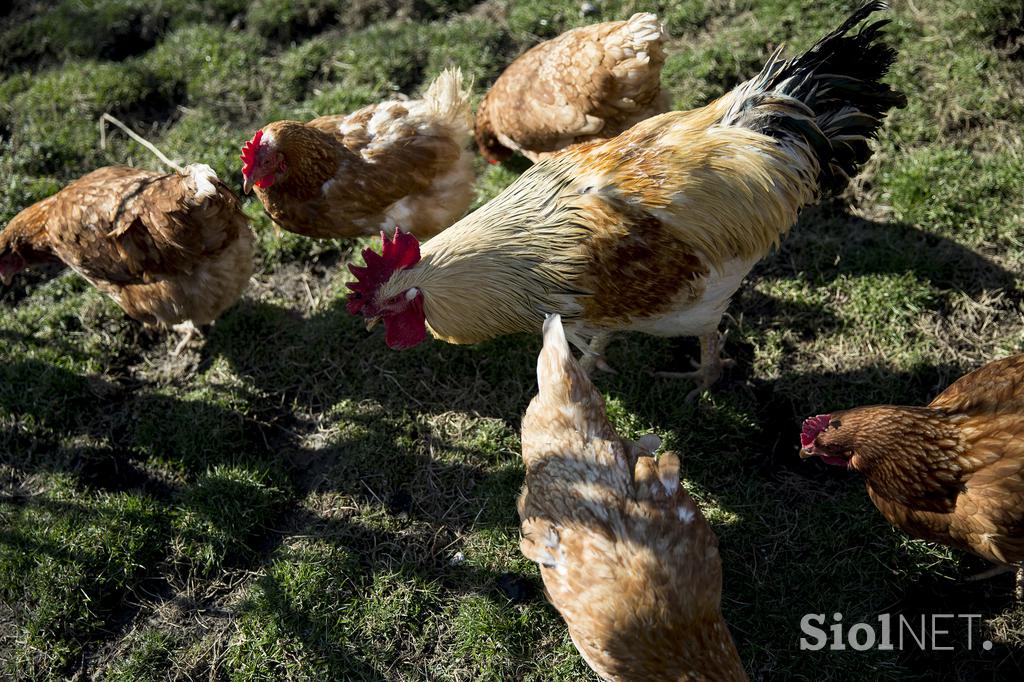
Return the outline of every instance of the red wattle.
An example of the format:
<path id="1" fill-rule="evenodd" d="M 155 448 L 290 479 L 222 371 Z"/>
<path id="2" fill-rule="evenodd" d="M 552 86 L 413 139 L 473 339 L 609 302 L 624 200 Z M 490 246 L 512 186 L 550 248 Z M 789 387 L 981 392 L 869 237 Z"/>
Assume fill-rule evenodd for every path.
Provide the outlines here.
<path id="1" fill-rule="evenodd" d="M 386 331 L 385 337 L 387 345 L 394 350 L 403 350 L 411 348 L 422 342 L 427 336 L 422 293 L 418 293 L 416 297 L 400 312 L 388 315 L 383 318 Z"/>

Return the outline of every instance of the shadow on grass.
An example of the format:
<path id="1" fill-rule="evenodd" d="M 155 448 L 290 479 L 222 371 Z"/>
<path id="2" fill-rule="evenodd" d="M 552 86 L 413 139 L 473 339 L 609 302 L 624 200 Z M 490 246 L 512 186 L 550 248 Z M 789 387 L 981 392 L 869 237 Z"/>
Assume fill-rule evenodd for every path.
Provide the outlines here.
<path id="1" fill-rule="evenodd" d="M 291 491 L 337 495 L 388 521 L 379 525 L 341 509 L 318 515 L 293 505 L 278 512 L 251 545 L 259 549 L 246 565 L 269 564 L 282 536 L 268 527 L 283 522 L 290 533 L 309 533 L 358 555 L 358 575 L 368 576 L 399 571 L 452 592 L 476 592 L 500 602 L 499 571 L 452 563 L 448 550 L 466 533 L 489 529 L 508 534 L 516 533 L 515 499 L 522 476 L 515 453 L 490 455 L 431 434 L 422 422 L 456 410 L 498 419 L 513 431 L 535 390 L 534 368 L 540 339 L 517 335 L 469 348 L 431 342 L 401 354 L 387 349 L 379 332 L 369 335 L 338 299 L 308 318 L 276 304 L 242 301 L 212 329 L 202 353 L 205 368 L 221 357 L 253 388 L 243 413 L 203 398 L 183 399 L 88 377 L 36 360 L 15 361 L 0 367 L 0 409 L 14 417 L 42 425 L 31 435 L 8 433 L 9 454 L 0 460 L 23 473 L 58 471 L 72 473 L 86 487 L 112 492 L 138 490 L 167 503 L 181 504 L 180 491 L 155 474 L 146 460 L 153 455 L 182 467 L 187 479 L 218 465 L 239 463 L 271 469 L 274 484 Z M 683 405 L 689 384 L 650 381 L 649 369 L 669 369 L 697 348 L 693 340 L 666 340 L 629 335 L 616 342 L 611 359 L 619 374 L 597 379 L 602 390 L 652 431 L 678 433 L 685 475 L 738 518 L 733 528 L 719 527 L 725 538 L 760 532 L 789 511 L 777 505 L 758 506 L 750 500 L 776 493 L 784 477 L 804 491 L 863 485 L 796 461 L 796 442 L 806 403 L 792 393 L 813 384 L 815 395 L 923 403 L 959 373 L 957 367 L 923 366 L 899 374 L 884 366 L 812 376 L 787 371 L 779 382 L 750 382 L 743 344 L 727 346 L 742 361 L 718 390 L 714 410 Z M 815 282 L 829 282 L 844 274 L 909 272 L 936 285 L 976 293 L 989 288 L 1013 288 L 1014 276 L 981 255 L 912 227 L 831 216 L 825 208 L 804 220 L 778 254 L 759 266 L 760 276 L 785 278 L 808 272 Z M 801 321 L 795 337 L 808 340 L 840 323 L 829 309 L 754 293 L 744 299 L 756 313 L 755 332 L 776 316 Z M 329 657 L 339 652 L 310 612 L 273 598 L 281 618 L 308 647 Z M 308 439 L 323 416 L 329 430 L 339 420 L 354 431 L 318 444 Z M 356 659 L 332 671 L 380 679 L 374 664 Z M 749 582 L 744 591 L 758 590 L 737 564 L 725 568 L 733 581 Z M 795 508 L 813 519 L 821 496 L 806 498 Z M 1006 607 L 1001 597 L 974 606 L 986 612 Z M 809 552 L 829 549 L 808 535 Z M 875 513 L 864 495 L 856 513 Z M 330 412 L 340 406 L 355 406 L 340 417 Z M 820 405 L 821 410 L 849 406 L 834 402 Z M 281 590 L 268 576 L 265 590 Z"/>
<path id="2" fill-rule="evenodd" d="M 1020 277 L 987 257 L 951 239 L 925 231 L 911 224 L 899 222 L 880 222 L 857 217 L 845 212 L 836 204 L 823 204 L 804 211 L 798 223 L 782 241 L 779 253 L 762 262 L 755 270 L 755 276 L 770 278 L 786 277 L 807 272 L 815 283 L 824 284 L 844 275 L 897 274 L 909 273 L 940 288 L 962 291 L 974 296 L 986 290 L 998 289 L 1015 291 Z"/>

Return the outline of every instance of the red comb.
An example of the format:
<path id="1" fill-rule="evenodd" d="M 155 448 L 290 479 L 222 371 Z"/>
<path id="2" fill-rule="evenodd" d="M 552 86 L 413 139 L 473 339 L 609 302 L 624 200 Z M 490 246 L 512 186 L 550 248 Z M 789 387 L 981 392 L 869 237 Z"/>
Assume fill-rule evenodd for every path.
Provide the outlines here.
<path id="1" fill-rule="evenodd" d="M 260 142 L 263 135 L 263 130 L 259 129 L 255 134 L 252 139 L 243 145 L 240 158 L 243 162 L 243 166 L 242 170 L 243 176 L 248 177 L 251 173 L 255 164 L 257 151 L 260 145 Z"/>
<path id="2" fill-rule="evenodd" d="M 353 291 L 348 296 L 347 310 L 352 315 L 358 314 L 371 303 L 379 287 L 387 281 L 395 271 L 411 267 L 421 259 L 418 240 L 412 235 L 403 232 L 396 226 L 394 238 L 389 240 L 385 232 L 381 231 L 382 251 L 379 255 L 370 248 L 364 249 L 362 253 L 365 265 L 361 267 L 351 264 L 347 268 L 358 279 L 345 285 Z"/>
<path id="3" fill-rule="evenodd" d="M 801 447 L 806 448 L 813 445 L 816 437 L 829 426 L 831 415 L 825 414 L 819 415 L 806 419 L 803 424 L 800 439 L 801 443 Z"/>

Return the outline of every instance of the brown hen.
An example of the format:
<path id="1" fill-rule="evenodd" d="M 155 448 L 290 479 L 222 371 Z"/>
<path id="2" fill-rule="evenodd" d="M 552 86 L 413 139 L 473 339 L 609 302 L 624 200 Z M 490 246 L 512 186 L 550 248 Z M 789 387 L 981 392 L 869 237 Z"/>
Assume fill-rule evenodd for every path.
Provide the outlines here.
<path id="1" fill-rule="evenodd" d="M 379 102 L 347 115 L 322 116 L 304 124 L 296 121 L 276 121 L 259 130 L 242 149 L 244 191 L 253 189 L 274 221 L 285 230 L 316 238 L 352 237 L 375 234 L 380 228 L 396 226 L 425 240 L 449 226 L 464 214 L 473 199 L 472 155 L 468 149 L 471 121 L 468 93 L 463 87 L 460 69 L 444 71 L 429 87 L 421 100 Z"/>
<path id="2" fill-rule="evenodd" d="M 678 456 L 667 451 L 656 460 L 651 454 L 659 446 L 659 437 L 648 434 L 635 443 L 618 437 L 607 418 L 603 400 L 570 352 L 558 315 L 545 321 L 543 347 L 537 365 L 539 392 L 530 404 L 522 423 L 522 449 L 527 478 L 518 503 L 522 534 L 521 549 L 528 559 L 538 562 L 548 598 L 566 620 L 572 640 L 588 664 L 606 681 L 745 680 L 746 676 L 720 609 L 722 578 L 717 539 L 697 506 L 680 485 Z"/>
<path id="3" fill-rule="evenodd" d="M 253 270 L 254 235 L 234 193 L 219 180 L 210 166 L 193 164 L 180 173 L 161 173 L 121 166 L 103 167 L 74 181 L 54 195 L 27 208 L 13 218 L 0 235 L 0 275 L 6 285 L 21 269 L 60 260 L 117 302 L 128 315 L 149 325 L 209 324 L 241 297 Z"/>
<path id="4" fill-rule="evenodd" d="M 515 150 L 535 161 L 572 144 L 593 139 L 614 137 L 643 119 L 668 111 L 669 95 L 660 89 L 660 74 L 665 58 L 663 46 L 666 37 L 657 16 L 639 12 L 626 21 L 615 21 L 577 28 L 535 46 L 519 57 L 501 74 L 481 103 L 476 116 L 475 136 L 481 153 L 493 163 L 506 160 Z"/>
<path id="5" fill-rule="evenodd" d="M 846 467 L 864 475 L 869 496 L 888 521 L 913 536 L 967 550 L 999 565 L 1024 562 L 1024 354 L 989 363 L 956 381 L 926 407 L 882 406 L 859 407 L 810 418 L 804 424 L 801 440 L 803 457 L 818 456 L 830 464 Z"/>

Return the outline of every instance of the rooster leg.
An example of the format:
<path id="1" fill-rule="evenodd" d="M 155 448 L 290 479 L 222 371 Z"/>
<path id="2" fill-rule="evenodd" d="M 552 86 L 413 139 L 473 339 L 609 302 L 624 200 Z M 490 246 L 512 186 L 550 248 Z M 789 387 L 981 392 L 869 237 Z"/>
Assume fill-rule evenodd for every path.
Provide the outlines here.
<path id="1" fill-rule="evenodd" d="M 181 339 L 175 348 L 171 353 L 171 357 L 177 357 L 193 338 L 199 333 L 195 326 L 190 320 L 186 322 L 179 324 L 173 326 L 174 331 L 183 334 Z"/>
<path id="2" fill-rule="evenodd" d="M 729 359 L 723 359 L 720 354 L 724 339 L 717 331 L 700 337 L 701 351 L 701 359 L 697 369 L 691 372 L 656 372 L 655 376 L 664 378 L 689 379 L 697 381 L 698 386 L 686 396 L 686 402 L 693 402 L 702 392 L 717 382 L 721 376 L 723 368 L 734 365 L 736 361 Z"/>
<path id="3" fill-rule="evenodd" d="M 604 353 L 608 344 L 611 339 L 611 333 L 607 332 L 600 332 L 593 337 L 590 342 L 587 350 L 581 360 L 581 365 L 588 375 L 592 376 L 595 369 L 614 374 L 615 370 L 608 365 L 604 358 Z"/>

